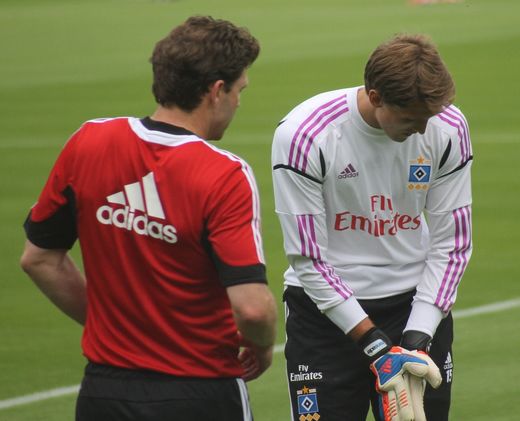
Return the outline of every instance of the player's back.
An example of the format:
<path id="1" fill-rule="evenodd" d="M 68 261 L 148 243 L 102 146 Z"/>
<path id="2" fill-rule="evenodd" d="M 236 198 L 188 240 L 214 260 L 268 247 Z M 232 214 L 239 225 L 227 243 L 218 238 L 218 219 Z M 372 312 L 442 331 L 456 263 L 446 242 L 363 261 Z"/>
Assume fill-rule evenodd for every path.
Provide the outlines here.
<path id="1" fill-rule="evenodd" d="M 237 177 L 237 172 L 243 173 L 243 161 L 215 148 L 186 130 L 147 119 L 122 118 L 87 122 L 68 143 L 70 183 L 75 198 L 78 231 L 88 285 L 89 310 L 83 341 L 84 352 L 89 359 L 96 362 L 131 368 L 145 368 L 177 375 L 210 377 L 240 375 L 240 370 L 235 359 L 236 329 L 225 291 L 219 280 L 208 233 L 215 230 L 217 209 L 233 189 L 244 188 L 243 177 Z"/>

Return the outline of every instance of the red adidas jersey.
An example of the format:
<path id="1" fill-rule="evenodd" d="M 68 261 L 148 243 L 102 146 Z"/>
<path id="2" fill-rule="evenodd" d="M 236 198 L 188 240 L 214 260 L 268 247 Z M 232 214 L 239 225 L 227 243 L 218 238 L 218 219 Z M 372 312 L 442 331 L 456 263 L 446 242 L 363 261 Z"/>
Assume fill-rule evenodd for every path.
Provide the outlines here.
<path id="1" fill-rule="evenodd" d="M 149 119 L 120 118 L 88 121 L 72 137 L 64 147 L 36 204 L 32 209 L 25 225 L 28 239 L 41 248 L 70 248 L 79 239 L 87 282 L 88 307 L 82 345 L 85 356 L 93 362 L 132 369 L 147 369 L 179 376 L 200 377 L 233 377 L 241 375 L 242 370 L 237 360 L 238 344 L 237 331 L 225 287 L 246 282 L 266 282 L 260 231 L 260 212 L 257 188 L 250 167 L 241 159 L 212 145 L 186 130 Z"/>

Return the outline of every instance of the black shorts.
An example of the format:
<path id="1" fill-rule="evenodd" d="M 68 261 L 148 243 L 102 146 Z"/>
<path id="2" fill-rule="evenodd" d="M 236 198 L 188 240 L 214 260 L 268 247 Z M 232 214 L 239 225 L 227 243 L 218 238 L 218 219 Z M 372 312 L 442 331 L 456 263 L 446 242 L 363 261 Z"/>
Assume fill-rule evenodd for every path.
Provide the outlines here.
<path id="1" fill-rule="evenodd" d="M 86 367 L 76 406 L 76 421 L 176 421 L 180 420 L 199 421 L 252 421 L 246 385 L 242 379 L 232 378 L 217 379 L 183 378 L 154 372 L 129 370 L 89 363 Z"/>
<path id="2" fill-rule="evenodd" d="M 319 419 L 329 421 L 365 421 L 371 401 L 375 419 L 379 420 L 374 376 L 369 369 L 367 359 L 349 336 L 346 335 L 321 312 L 305 293 L 302 288 L 288 287 L 283 295 L 286 306 L 286 328 L 287 340 L 285 352 L 293 421 L 314 421 Z M 429 421 L 447 421 L 451 398 L 451 387 L 453 376 L 452 344 L 453 340 L 453 321 L 451 315 L 442 320 L 437 330 L 431 346 L 430 356 L 440 369 L 443 377 L 443 383 L 437 391 L 428 386 L 425 393 L 425 412 Z M 397 296 L 378 300 L 358 301 L 375 324 L 379 327 L 390 337 L 394 344 L 399 344 L 401 336 L 411 310 L 411 304 L 415 291 Z"/>

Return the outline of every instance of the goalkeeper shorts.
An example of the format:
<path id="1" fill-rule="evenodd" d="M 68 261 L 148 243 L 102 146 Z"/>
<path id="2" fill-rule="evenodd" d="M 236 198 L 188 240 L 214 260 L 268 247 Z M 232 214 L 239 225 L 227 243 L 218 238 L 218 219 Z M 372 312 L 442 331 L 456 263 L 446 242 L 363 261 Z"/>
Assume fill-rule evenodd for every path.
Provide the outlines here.
<path id="1" fill-rule="evenodd" d="M 375 378 L 369 369 L 368 361 L 354 342 L 324 315 L 319 310 L 306 294 L 302 288 L 289 286 L 284 293 L 284 299 L 286 306 L 286 331 L 287 339 L 285 351 L 292 416 L 292 421 L 343 421 L 348 420 L 361 421 L 366 419 L 371 401 L 375 418 L 379 420 L 377 397 L 374 386 Z M 441 371 L 443 382 L 439 389 L 435 390 L 428 386 L 425 393 L 425 412 L 429 421 L 447 421 L 451 397 L 453 362 L 451 348 L 453 340 L 453 323 L 451 314 L 440 323 L 433 340 L 430 355 Z M 396 296 L 377 300 L 359 300 L 360 304 L 377 326 L 384 330 L 395 344 L 399 344 L 401 336 L 411 310 L 411 304 L 415 291 Z"/>
<path id="2" fill-rule="evenodd" d="M 76 421 L 124 421 L 137 420 L 141 421 L 176 420 L 204 421 L 208 420 L 223 421 L 252 421 L 246 385 L 242 379 L 230 378 L 215 379 L 183 378 L 155 372 L 131 370 L 89 363 L 86 367 L 76 406 Z"/>

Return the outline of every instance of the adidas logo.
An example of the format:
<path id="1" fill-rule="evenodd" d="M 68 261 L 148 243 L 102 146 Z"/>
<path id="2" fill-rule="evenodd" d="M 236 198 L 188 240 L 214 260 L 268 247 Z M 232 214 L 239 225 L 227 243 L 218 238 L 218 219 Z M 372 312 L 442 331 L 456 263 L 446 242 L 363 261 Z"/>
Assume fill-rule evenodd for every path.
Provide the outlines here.
<path id="1" fill-rule="evenodd" d="M 451 369 L 453 368 L 453 364 L 451 354 L 452 353 L 448 352 L 447 357 L 445 361 L 443 369 L 444 368 L 446 370 Z"/>
<path id="2" fill-rule="evenodd" d="M 450 383 L 452 382 L 453 374 L 453 362 L 450 351 L 448 353 L 443 368 L 445 372 L 446 376 L 446 383 Z"/>
<path id="3" fill-rule="evenodd" d="M 124 207 L 115 208 L 108 205 L 104 205 L 98 208 L 96 215 L 98 221 L 103 224 L 108 225 L 134 232 L 140 235 L 147 236 L 165 241 L 172 244 L 178 241 L 175 227 L 168 224 L 164 224 L 149 218 L 165 219 L 165 214 L 158 193 L 154 178 L 153 172 L 150 172 L 139 181 L 124 186 L 124 191 L 113 194 L 107 197 L 107 201 L 113 205 L 123 205 Z"/>
<path id="4" fill-rule="evenodd" d="M 357 177 L 359 174 L 359 173 L 350 162 L 345 169 L 338 175 L 338 179 L 342 179 L 349 178 Z"/>
<path id="5" fill-rule="evenodd" d="M 390 358 L 385 361 L 386 362 L 382 365 L 381 370 L 381 371 L 387 374 L 390 374 L 392 371 L 392 361 Z"/>

